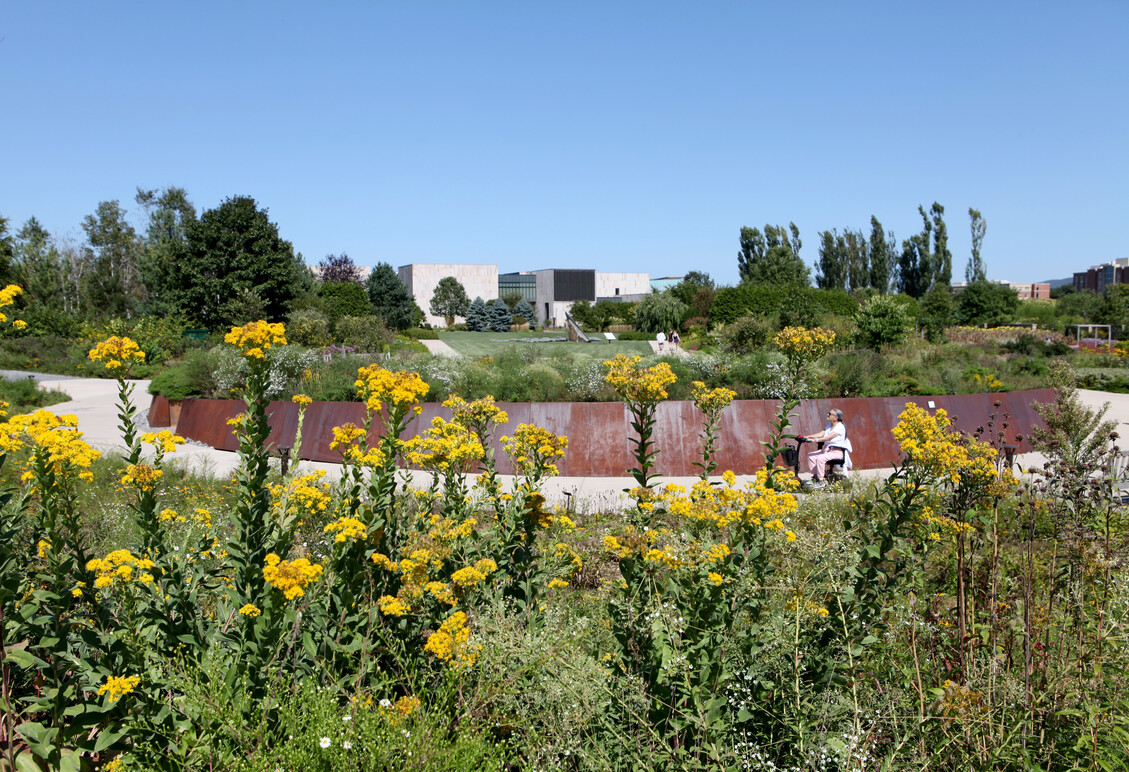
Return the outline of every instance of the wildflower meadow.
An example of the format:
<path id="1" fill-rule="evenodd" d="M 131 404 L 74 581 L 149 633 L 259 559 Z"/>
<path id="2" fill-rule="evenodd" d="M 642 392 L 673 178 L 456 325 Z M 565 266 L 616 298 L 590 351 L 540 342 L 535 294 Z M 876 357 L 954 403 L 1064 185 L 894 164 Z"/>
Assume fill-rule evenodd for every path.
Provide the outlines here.
<path id="1" fill-rule="evenodd" d="M 492 398 L 446 400 L 451 415 L 411 438 L 404 431 L 430 389 L 417 373 L 364 366 L 356 375 L 366 420 L 333 429 L 342 472 L 334 480 L 303 465 L 295 450 L 285 476 L 268 456 L 268 350 L 287 342 L 283 325 L 256 322 L 232 329 L 225 339 L 247 365 L 239 388 L 246 410 L 230 423 L 239 440 L 239 471 L 228 481 L 193 478 L 174 463 L 181 437 L 136 429 L 136 402 L 126 377 L 145 354 L 129 338 L 109 337 L 89 353 L 117 379 L 124 456 L 107 459 L 87 444 L 74 418 L 41 411 L 4 418 L 0 428 L 4 489 L 0 505 L 0 665 L 3 677 L 0 770 L 624 770 L 1119 769 L 1129 757 L 1127 533 L 1124 507 L 1109 474 L 1118 452 L 1109 422 L 1081 407 L 1065 373 L 1056 403 L 1040 407 L 1048 428 L 1035 438 L 1050 459 L 1047 468 L 1015 473 L 999 451 L 1012 436 L 1002 415 L 975 437 L 955 433 L 945 413 L 908 406 L 894 429 L 903 457 L 888 479 L 805 494 L 791 471 L 770 464 L 788 437 L 805 366 L 827 353 L 834 333 L 788 327 L 776 340 L 787 359 L 783 404 L 765 451 L 770 466 L 745 485 L 715 464 L 718 419 L 736 395 L 695 382 L 692 393 L 702 416 L 700 479 L 688 488 L 665 483 L 655 474 L 654 415 L 675 377 L 668 365 L 620 354 L 602 370 L 631 413 L 636 464 L 625 510 L 587 512 L 549 506 L 542 489 L 569 450 L 568 439 L 531 424 L 514 426 Z M 490 449 L 496 434 L 518 473 L 501 479 Z M 429 472 L 424 488 L 399 471 L 409 464 Z"/>

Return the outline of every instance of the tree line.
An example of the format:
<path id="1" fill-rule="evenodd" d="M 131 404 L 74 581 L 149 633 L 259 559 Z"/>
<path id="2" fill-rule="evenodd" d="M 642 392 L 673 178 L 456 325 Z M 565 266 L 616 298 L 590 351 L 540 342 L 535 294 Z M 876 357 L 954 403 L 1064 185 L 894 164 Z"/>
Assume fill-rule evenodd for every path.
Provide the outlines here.
<path id="1" fill-rule="evenodd" d="M 928 211 L 922 206 L 918 207 L 923 230 L 902 241 L 900 247 L 892 231 L 886 231 L 876 216 L 871 216 L 869 233 L 859 229 L 825 230 L 818 233 L 819 243 L 815 282 L 820 289 L 835 289 L 853 292 L 901 293 L 917 299 L 923 298 L 932 288 L 951 286 L 953 255 L 948 246 L 948 231 L 944 218 L 945 208 L 935 201 Z M 741 227 L 739 240 L 738 269 L 742 283 L 808 286 L 811 282 L 810 268 L 799 256 L 802 243 L 798 226 L 791 222 L 788 227 L 765 225 L 763 233 L 759 228 Z M 986 221 L 978 210 L 969 208 L 972 250 L 964 276 L 969 283 L 986 280 L 986 265 L 980 251 L 986 231 Z"/>

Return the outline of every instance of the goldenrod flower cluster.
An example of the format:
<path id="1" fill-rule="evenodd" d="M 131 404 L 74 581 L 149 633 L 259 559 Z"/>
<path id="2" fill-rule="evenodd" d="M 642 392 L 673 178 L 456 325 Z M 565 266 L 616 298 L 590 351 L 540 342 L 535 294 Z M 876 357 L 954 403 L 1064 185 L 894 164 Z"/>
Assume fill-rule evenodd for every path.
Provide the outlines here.
<path id="1" fill-rule="evenodd" d="M 1004 389 L 1004 383 L 993 374 L 989 373 L 984 374 L 978 373 L 974 373 L 971 378 L 972 382 L 978 389 L 982 389 L 989 392 L 1000 391 Z"/>
<path id="2" fill-rule="evenodd" d="M 410 604 L 397 597 L 391 596 L 383 596 L 378 599 L 378 605 L 382 614 L 389 616 L 402 616 L 410 612 L 411 608 Z"/>
<path id="3" fill-rule="evenodd" d="M 24 292 L 19 285 L 9 284 L 0 291 L 0 307 L 5 307 L 11 305 L 15 302 L 15 298 Z M 17 329 L 25 329 L 27 326 L 26 322 L 17 319 L 12 321 L 12 326 Z M 0 311 L 0 323 L 4 323 L 8 321 L 7 315 Z"/>
<path id="4" fill-rule="evenodd" d="M 569 575 L 574 575 L 582 570 L 583 566 L 583 562 L 579 554 L 569 545 L 563 542 L 559 542 L 555 544 L 553 558 L 557 560 L 563 560 L 566 564 L 566 569 Z"/>
<path id="5" fill-rule="evenodd" d="M 308 474 L 293 478 L 284 484 L 274 484 L 270 486 L 273 504 L 276 509 L 280 509 L 285 499 L 288 509 L 294 507 L 307 516 L 327 511 L 331 497 L 328 483 L 321 482 L 327 473 L 323 470 L 317 470 Z"/>
<path id="6" fill-rule="evenodd" d="M 331 449 L 336 450 L 341 454 L 344 462 L 362 466 L 378 467 L 384 463 L 385 456 L 382 450 L 377 446 L 367 447 L 367 433 L 363 427 L 359 427 L 351 423 L 347 423 L 341 426 L 332 428 L 334 439 L 330 445 Z"/>
<path id="7" fill-rule="evenodd" d="M 928 538 L 933 541 L 939 541 L 941 537 L 941 532 L 947 532 L 955 535 L 970 534 L 975 533 L 975 529 L 969 522 L 962 522 L 943 515 L 938 515 L 932 506 L 925 506 L 922 511 L 920 523 L 928 530 Z"/>
<path id="8" fill-rule="evenodd" d="M 602 364 L 609 369 L 605 379 L 611 385 L 624 401 L 632 405 L 655 403 L 668 398 L 667 387 L 675 383 L 677 379 L 667 362 L 661 362 L 648 368 L 639 368 L 641 357 L 622 354 Z"/>
<path id="9" fill-rule="evenodd" d="M 248 603 L 239 609 L 239 614 L 253 618 L 257 617 L 261 615 L 261 610 L 253 604 Z"/>
<path id="10" fill-rule="evenodd" d="M 693 381 L 691 394 L 696 407 L 710 418 L 715 421 L 722 411 L 732 403 L 736 396 L 736 392 L 730 389 L 722 387 L 712 389 L 708 389 L 703 381 Z"/>
<path id="11" fill-rule="evenodd" d="M 477 525 L 477 519 L 472 517 L 461 521 L 454 518 L 444 516 L 440 513 L 425 510 L 420 513 L 420 517 L 427 520 L 432 527 L 427 531 L 427 538 L 441 544 L 448 544 L 462 538 L 470 537 Z"/>
<path id="12" fill-rule="evenodd" d="M 17 452 L 26 446 L 34 448 L 22 479 L 28 482 L 32 476 L 30 470 L 39 458 L 44 457 L 57 474 L 64 474 L 72 467 L 81 469 L 77 476 L 86 481 L 94 480 L 89 468 L 102 455 L 81 439 L 84 434 L 74 430 L 78 425 L 77 417 L 73 415 L 58 416 L 48 410 L 38 410 L 33 413 L 13 416 L 0 425 L 0 451 L 7 453 Z"/>
<path id="13" fill-rule="evenodd" d="M 798 502 L 792 493 L 794 478 L 786 474 L 777 474 L 777 488 L 767 488 L 767 471 L 759 470 L 754 481 L 739 489 L 736 485 L 736 478 L 730 471 L 723 475 L 724 486 L 715 486 L 702 479 L 695 483 L 688 496 L 680 485 L 667 485 L 662 495 L 669 513 L 689 520 L 711 524 L 718 528 L 725 528 L 731 525 L 764 525 L 771 528 L 783 517 L 789 516 L 797 510 Z"/>
<path id="14" fill-rule="evenodd" d="M 916 404 L 908 403 L 899 418 L 899 422 L 892 431 L 906 457 L 907 463 L 928 475 L 956 486 L 963 484 L 987 497 L 1007 495 L 1016 485 L 1010 471 L 1005 469 L 1002 479 L 997 473 L 996 465 L 998 454 L 991 445 L 948 432 L 952 422 L 942 408 L 932 415 Z"/>
<path id="15" fill-rule="evenodd" d="M 367 530 L 365 525 L 361 521 L 354 518 L 346 517 L 342 517 L 325 526 L 324 532 L 329 533 L 336 533 L 335 542 L 339 543 L 344 542 L 353 542 L 366 539 L 367 535 Z"/>
<path id="16" fill-rule="evenodd" d="M 37 547 L 37 554 L 40 559 L 46 559 L 50 550 L 52 545 L 50 539 L 44 539 L 38 540 Z"/>
<path id="17" fill-rule="evenodd" d="M 152 560 L 135 556 L 128 550 L 116 550 L 109 553 L 103 558 L 90 559 L 86 565 L 86 570 L 96 572 L 97 576 L 94 583 L 95 588 L 103 589 L 119 582 L 124 583 L 129 583 L 135 580 L 147 585 L 154 581 L 154 576 L 147 571 L 154 568 L 155 564 Z"/>
<path id="18" fill-rule="evenodd" d="M 427 470 L 440 473 L 464 473 L 477 461 L 484 457 L 485 451 L 476 435 L 465 426 L 456 422 L 448 422 L 436 416 L 432 421 L 432 426 L 421 436 L 417 436 L 403 443 L 403 448 L 410 462 Z"/>
<path id="19" fill-rule="evenodd" d="M 292 403 L 297 404 L 301 410 L 309 406 L 313 400 L 308 396 L 304 394 L 296 394 L 291 399 Z"/>
<path id="20" fill-rule="evenodd" d="M 401 592 L 412 598 L 416 598 L 422 595 L 430 581 L 431 571 L 441 569 L 444 561 L 449 555 L 451 550 L 443 548 L 432 548 L 423 547 L 410 550 L 408 557 L 404 557 L 397 563 L 392 563 L 401 576 Z M 379 564 L 374 555 L 374 562 Z"/>
<path id="21" fill-rule="evenodd" d="M 195 524 L 206 530 L 210 530 L 212 526 L 212 521 L 210 511 L 205 508 L 195 508 L 193 518 Z"/>
<path id="22" fill-rule="evenodd" d="M 809 362 L 817 360 L 829 351 L 833 345 L 836 337 L 834 331 L 817 328 L 810 329 L 802 327 L 789 326 L 780 331 L 773 339 L 773 343 L 785 356 L 790 362 L 797 363 Z"/>
<path id="23" fill-rule="evenodd" d="M 418 374 L 404 371 L 393 372 L 374 364 L 359 369 L 355 385 L 368 410 L 374 412 L 380 411 L 386 402 L 396 410 L 406 410 L 428 394 L 429 386 Z"/>
<path id="24" fill-rule="evenodd" d="M 226 334 L 224 339 L 226 343 L 236 346 L 245 358 L 260 360 L 265 359 L 265 352 L 275 345 L 283 345 L 287 343 L 285 336 L 285 329 L 282 323 L 269 323 L 263 320 L 248 323 L 240 327 L 233 327 L 230 332 Z"/>
<path id="25" fill-rule="evenodd" d="M 98 696 L 109 694 L 109 702 L 116 702 L 123 696 L 127 695 L 133 692 L 140 682 L 140 678 L 136 676 L 108 676 L 106 681 L 100 686 L 97 692 Z"/>
<path id="26" fill-rule="evenodd" d="M 489 574 L 497 570 L 497 565 L 494 560 L 487 558 L 479 559 L 473 566 L 465 567 L 454 572 L 451 576 L 451 583 L 462 589 L 471 588 L 480 583 L 485 582 Z"/>
<path id="27" fill-rule="evenodd" d="M 160 448 L 162 453 L 172 453 L 176 451 L 178 446 L 186 443 L 184 438 L 167 430 L 163 430 L 157 433 L 151 432 L 143 433 L 140 438 L 142 442 L 153 445 Z"/>
<path id="28" fill-rule="evenodd" d="M 475 664 L 481 647 L 470 642 L 470 631 L 465 613 L 456 610 L 427 640 L 424 649 L 458 670 L 469 668 Z"/>
<path id="29" fill-rule="evenodd" d="M 291 600 L 304 596 L 304 589 L 318 579 L 323 571 L 323 566 L 316 564 L 311 564 L 307 558 L 300 558 L 293 561 L 282 561 L 277 554 L 271 553 L 266 556 L 266 564 L 263 570 L 264 579 L 273 587 L 283 592 L 287 600 Z"/>
<path id="30" fill-rule="evenodd" d="M 159 522 L 174 522 L 185 523 L 186 519 L 175 510 L 170 508 L 165 508 L 159 512 L 158 517 Z"/>
<path id="31" fill-rule="evenodd" d="M 122 485 L 135 485 L 140 489 L 144 491 L 151 491 L 163 475 L 163 471 L 155 468 L 147 464 L 141 463 L 128 465 L 121 479 Z"/>
<path id="32" fill-rule="evenodd" d="M 628 524 L 620 536 L 610 535 L 605 536 L 603 540 L 605 551 L 618 558 L 626 558 L 633 554 L 642 554 L 651 549 L 651 545 L 659 538 L 666 534 L 666 529 L 649 529 L 641 531 Z"/>
<path id="33" fill-rule="evenodd" d="M 561 435 L 556 435 L 541 427 L 531 424 L 519 424 L 513 437 L 502 436 L 501 440 L 505 451 L 511 458 L 516 474 L 539 479 L 545 476 L 554 476 L 558 474 L 558 468 L 555 462 L 565 456 L 568 445 L 568 437 Z"/>
<path id="34" fill-rule="evenodd" d="M 497 406 L 493 397 L 489 395 L 474 401 L 468 402 L 461 397 L 454 395 L 441 404 L 452 411 L 452 420 L 468 427 L 480 434 L 484 433 L 490 424 L 504 424 L 508 422 L 509 418 L 507 413 Z"/>
<path id="35" fill-rule="evenodd" d="M 143 362 L 145 358 L 145 352 L 141 351 L 137 343 L 128 337 L 112 336 L 96 345 L 88 354 L 90 361 L 103 361 L 107 370 L 121 372 L 127 369 L 133 361 Z"/>

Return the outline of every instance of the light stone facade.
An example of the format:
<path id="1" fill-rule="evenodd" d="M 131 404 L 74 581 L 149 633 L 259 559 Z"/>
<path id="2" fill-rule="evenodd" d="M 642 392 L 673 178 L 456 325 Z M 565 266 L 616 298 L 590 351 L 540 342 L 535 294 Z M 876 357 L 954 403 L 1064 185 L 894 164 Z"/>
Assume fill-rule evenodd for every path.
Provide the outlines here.
<path id="1" fill-rule="evenodd" d="M 425 315 L 425 321 L 436 327 L 444 327 L 446 323 L 444 318 L 430 314 L 430 304 L 436 288 L 440 280 L 446 277 L 453 277 L 461 283 L 472 302 L 478 296 L 487 302 L 498 297 L 498 266 L 481 264 L 409 264 L 398 268 L 398 276 L 404 283 Z M 465 322 L 464 317 L 456 317 L 455 323 Z"/>
<path id="2" fill-rule="evenodd" d="M 596 292 L 596 298 L 600 299 L 627 296 L 639 296 L 651 293 L 650 277 L 648 273 L 602 272 L 597 271 L 595 276 Z"/>

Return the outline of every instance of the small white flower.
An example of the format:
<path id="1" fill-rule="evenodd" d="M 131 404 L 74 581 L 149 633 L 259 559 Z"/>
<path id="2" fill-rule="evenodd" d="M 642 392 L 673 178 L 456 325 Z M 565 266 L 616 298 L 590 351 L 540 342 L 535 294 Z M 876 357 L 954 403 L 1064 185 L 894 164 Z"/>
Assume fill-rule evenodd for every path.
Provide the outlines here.
<path id="1" fill-rule="evenodd" d="M 379 705 L 383 708 L 387 708 L 391 706 L 391 701 L 386 698 L 380 700 Z"/>
<path id="2" fill-rule="evenodd" d="M 331 741 L 329 737 L 322 737 L 319 742 L 319 744 L 322 749 L 326 749 L 330 747 Z"/>
<path id="3" fill-rule="evenodd" d="M 352 747 L 352 743 L 349 741 L 344 741 L 343 744 L 343 748 L 346 750 L 350 750 Z"/>
<path id="4" fill-rule="evenodd" d="M 353 719 L 351 715 L 347 715 L 342 718 L 343 722 L 349 722 Z"/>

